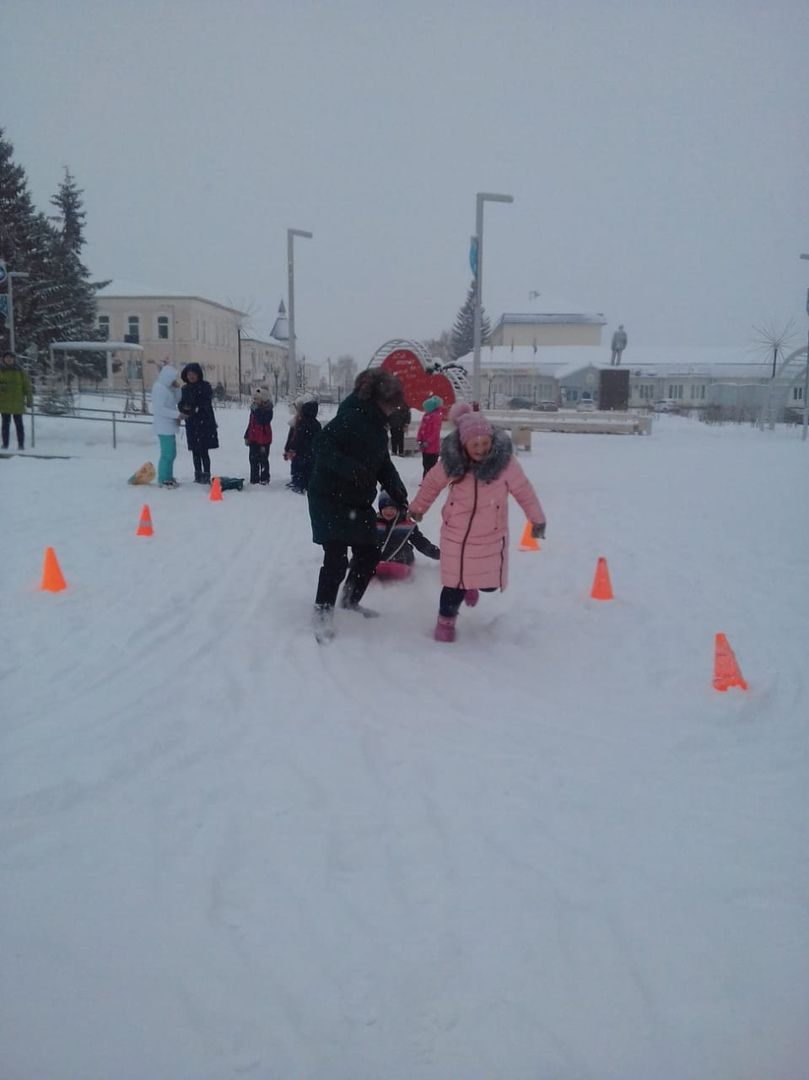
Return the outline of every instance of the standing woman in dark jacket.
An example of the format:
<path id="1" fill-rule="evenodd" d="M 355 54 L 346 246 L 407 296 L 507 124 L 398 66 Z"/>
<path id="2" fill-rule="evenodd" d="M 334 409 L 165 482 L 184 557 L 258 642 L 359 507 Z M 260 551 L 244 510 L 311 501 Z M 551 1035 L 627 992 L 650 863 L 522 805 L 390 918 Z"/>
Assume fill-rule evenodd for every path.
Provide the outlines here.
<path id="1" fill-rule="evenodd" d="M 315 634 L 320 642 L 333 637 L 333 614 L 341 582 L 349 571 L 340 598 L 340 606 L 366 615 L 373 614 L 359 604 L 374 573 L 379 556 L 376 540 L 376 514 L 374 504 L 379 483 L 402 511 L 407 507 L 407 492 L 389 456 L 387 423 L 388 415 L 402 402 L 402 388 L 398 379 L 383 369 L 367 369 L 357 377 L 353 391 L 341 404 L 336 415 L 315 439 L 313 465 L 308 488 L 309 510 L 314 541 L 325 549 L 315 600 L 314 622 Z M 351 563 L 347 555 L 348 546 L 352 548 Z"/>
<path id="2" fill-rule="evenodd" d="M 195 477 L 194 483 L 211 483 L 211 468 L 209 450 L 219 448 L 217 424 L 212 403 L 213 395 L 210 383 L 204 379 L 203 370 L 198 363 L 189 363 L 182 369 L 181 378 L 183 384 L 179 410 L 185 417 L 186 436 L 188 448 L 193 457 Z"/>

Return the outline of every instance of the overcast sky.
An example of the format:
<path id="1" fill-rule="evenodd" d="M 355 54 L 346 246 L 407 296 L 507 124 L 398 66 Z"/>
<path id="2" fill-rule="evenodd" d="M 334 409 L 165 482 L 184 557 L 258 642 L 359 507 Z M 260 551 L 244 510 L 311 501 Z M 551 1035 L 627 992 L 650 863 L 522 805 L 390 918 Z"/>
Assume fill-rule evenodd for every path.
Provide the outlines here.
<path id="1" fill-rule="evenodd" d="M 67 164 L 84 190 L 88 218 L 85 260 L 93 273 L 253 308 L 254 329 L 265 337 L 287 288 L 286 228 L 302 228 L 315 234 L 294 247 L 298 347 L 316 363 L 349 351 L 361 362 L 390 337 L 430 337 L 450 327 L 470 285 L 468 250 L 478 190 L 512 194 L 514 205 L 486 205 L 483 300 L 492 322 L 504 311 L 540 310 L 544 299 L 564 298 L 577 309 L 605 313 L 605 342 L 619 321 L 626 325 L 632 345 L 751 345 L 753 324 L 794 318 L 801 342 L 805 339 L 809 240 L 809 4 L 804 0 L 656 0 L 525 0 L 407 0 L 275 0 L 3 0 L 0 117 L 39 209 L 46 209 Z"/>

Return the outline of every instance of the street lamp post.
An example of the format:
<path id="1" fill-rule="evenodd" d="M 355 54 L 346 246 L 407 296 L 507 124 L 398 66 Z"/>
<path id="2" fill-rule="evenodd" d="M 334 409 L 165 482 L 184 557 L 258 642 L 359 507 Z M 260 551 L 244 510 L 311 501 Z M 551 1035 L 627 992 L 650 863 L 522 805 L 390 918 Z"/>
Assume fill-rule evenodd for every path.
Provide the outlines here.
<path id="1" fill-rule="evenodd" d="M 476 193 L 475 276 L 474 334 L 473 341 L 473 399 L 479 406 L 481 393 L 480 366 L 482 308 L 483 234 L 483 204 L 487 201 L 506 203 L 513 203 L 513 196 L 509 195 L 490 193 Z"/>
<path id="2" fill-rule="evenodd" d="M 289 329 L 288 352 L 288 378 L 290 395 L 294 396 L 297 383 L 295 336 L 294 276 L 294 237 L 313 238 L 313 233 L 303 230 L 288 228 L 287 233 L 288 287 L 288 323 Z"/>

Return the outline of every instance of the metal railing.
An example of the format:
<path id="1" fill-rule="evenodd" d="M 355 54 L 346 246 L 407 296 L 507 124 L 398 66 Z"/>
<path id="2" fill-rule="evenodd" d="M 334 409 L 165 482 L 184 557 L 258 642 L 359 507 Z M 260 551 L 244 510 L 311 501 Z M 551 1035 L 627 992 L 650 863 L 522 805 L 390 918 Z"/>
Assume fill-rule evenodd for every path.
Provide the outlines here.
<path id="1" fill-rule="evenodd" d="M 35 417 L 44 417 L 63 420 L 83 420 L 89 422 L 99 422 L 112 423 L 112 447 L 117 449 L 117 425 L 124 424 L 151 425 L 151 419 L 131 419 L 121 410 L 96 409 L 91 407 L 75 406 L 68 412 L 60 413 L 51 413 L 39 410 L 34 406 L 30 409 L 31 425 L 31 445 L 34 449 L 36 445 L 35 430 Z M 76 415 L 84 412 L 106 414 L 101 416 L 90 416 Z"/>

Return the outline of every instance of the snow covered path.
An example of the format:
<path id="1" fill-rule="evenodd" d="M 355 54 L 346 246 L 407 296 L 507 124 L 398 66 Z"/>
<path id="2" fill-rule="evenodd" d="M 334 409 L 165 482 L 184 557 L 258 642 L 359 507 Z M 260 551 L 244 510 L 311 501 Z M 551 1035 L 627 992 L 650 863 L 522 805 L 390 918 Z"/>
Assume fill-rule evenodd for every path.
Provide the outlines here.
<path id="1" fill-rule="evenodd" d="M 716 428 L 666 416 L 650 438 L 546 435 L 522 461 L 539 489 L 550 523 L 539 554 L 518 554 L 519 511 L 513 508 L 511 588 L 462 614 L 454 647 L 432 642 L 438 567 L 420 558 L 413 582 L 372 588 L 378 621 L 342 615 L 334 644 L 319 649 L 307 626 L 320 552 L 311 544 L 305 501 L 284 490 L 285 467 L 274 447 L 272 488 L 228 494 L 216 505 L 190 483 L 173 492 L 129 488 L 121 481 L 153 451 L 147 429 L 132 428 L 114 453 L 96 432 L 55 420 L 37 436 L 45 450 L 75 454 L 65 462 L 18 458 L 0 462 L 4 546 L 0 640 L 2 687 L 0 1075 L 9 1080 L 220 1080 L 228 1077 L 423 1080 L 804 1079 L 809 1055 L 806 657 L 809 640 L 807 449 L 793 432 Z M 720 694 L 711 689 L 713 634 L 727 632 L 751 689 Z M 243 414 L 224 411 L 217 470 L 244 476 Z M 44 547 L 54 545 L 70 588 L 57 596 L 36 591 Z M 602 605 L 587 598 L 597 557 L 607 557 L 617 599 Z M 156 536 L 135 538 L 138 513 L 148 497 Z M 421 469 L 409 459 L 401 472 L 413 492 Z M 190 456 L 180 450 L 178 477 L 190 476 Z M 423 528 L 438 540 L 436 507 Z"/>

